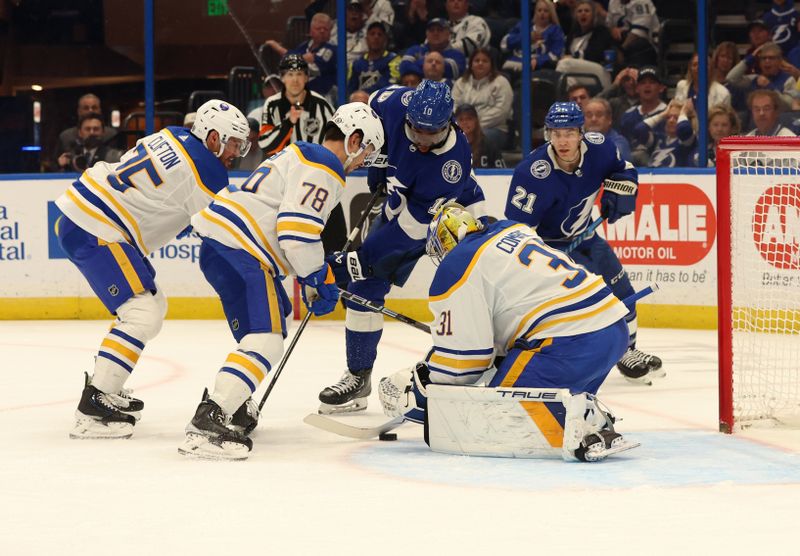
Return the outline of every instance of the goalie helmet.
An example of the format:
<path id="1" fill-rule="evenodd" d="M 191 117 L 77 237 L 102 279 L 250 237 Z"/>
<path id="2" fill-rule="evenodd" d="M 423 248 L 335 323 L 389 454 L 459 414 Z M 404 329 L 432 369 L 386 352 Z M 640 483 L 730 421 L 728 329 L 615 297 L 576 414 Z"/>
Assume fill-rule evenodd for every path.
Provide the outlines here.
<path id="1" fill-rule="evenodd" d="M 250 130 L 249 123 L 243 113 L 234 106 L 221 100 L 216 99 L 205 102 L 197 111 L 196 118 L 190 132 L 202 141 L 207 148 L 207 140 L 210 131 L 217 131 L 220 137 L 220 148 L 215 154 L 218 158 L 222 155 L 228 142 L 232 141 L 238 144 L 238 156 L 243 157 L 249 152 L 250 142 L 248 138 Z"/>
<path id="2" fill-rule="evenodd" d="M 373 145 L 373 151 L 365 158 L 363 166 L 367 167 L 373 164 L 379 155 L 384 143 L 384 130 L 380 119 L 372 108 L 361 102 L 352 102 L 339 107 L 330 119 L 340 130 L 344 135 L 344 146 L 347 157 L 344 165 L 346 169 L 352 160 L 360 155 L 369 145 Z M 358 151 L 351 153 L 348 148 L 349 139 L 355 131 L 360 131 L 363 136 Z"/>
<path id="3" fill-rule="evenodd" d="M 426 252 L 437 265 L 444 257 L 451 250 L 469 234 L 483 230 L 484 226 L 460 204 L 453 202 L 444 204 L 436 213 L 428 229 Z"/>

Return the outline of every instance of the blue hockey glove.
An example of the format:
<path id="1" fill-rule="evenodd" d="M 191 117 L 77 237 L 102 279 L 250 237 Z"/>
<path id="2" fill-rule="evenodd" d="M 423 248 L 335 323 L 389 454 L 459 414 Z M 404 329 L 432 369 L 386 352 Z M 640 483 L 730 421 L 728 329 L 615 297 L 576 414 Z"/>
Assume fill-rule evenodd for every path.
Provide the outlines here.
<path id="1" fill-rule="evenodd" d="M 382 195 L 386 195 L 387 185 L 387 167 L 380 167 L 370 166 L 368 169 L 367 183 L 371 194 L 379 190 Z"/>
<path id="2" fill-rule="evenodd" d="M 326 263 L 321 269 L 305 277 L 298 277 L 298 281 L 301 285 L 302 298 L 308 309 L 316 316 L 321 316 L 332 312 L 335 308 L 339 298 L 339 291 L 334 281 L 334 276 L 330 266 Z"/>
<path id="3" fill-rule="evenodd" d="M 328 255 L 325 259 L 330 266 L 335 277 L 336 284 L 343 288 L 353 281 L 363 280 L 372 275 L 368 266 L 362 264 L 361 253 L 357 250 L 346 252 L 339 251 Z"/>
<path id="4" fill-rule="evenodd" d="M 608 223 L 613 223 L 625 216 L 634 212 L 636 207 L 636 198 L 638 185 L 627 176 L 620 174 L 613 174 L 604 181 L 603 194 L 601 200 L 601 215 L 607 219 Z"/>

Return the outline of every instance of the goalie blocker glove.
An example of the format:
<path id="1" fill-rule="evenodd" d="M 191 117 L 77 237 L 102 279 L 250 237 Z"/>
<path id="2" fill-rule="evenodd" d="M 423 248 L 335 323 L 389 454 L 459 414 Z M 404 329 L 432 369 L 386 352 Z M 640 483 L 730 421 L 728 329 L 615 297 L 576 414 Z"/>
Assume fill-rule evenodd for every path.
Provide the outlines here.
<path id="1" fill-rule="evenodd" d="M 302 287 L 301 288 L 302 298 L 308 309 L 316 316 L 321 316 L 332 312 L 335 308 L 339 298 L 339 293 L 334 279 L 334 275 L 330 265 L 325 264 L 321 269 L 305 277 L 298 277 L 298 281 Z"/>
<path id="2" fill-rule="evenodd" d="M 337 251 L 326 257 L 326 261 L 330 266 L 334 275 L 336 284 L 344 289 L 350 282 L 364 280 L 372 275 L 371 270 L 368 265 L 362 264 L 361 255 L 359 251 L 347 251 L 349 252 Z"/>
<path id="3" fill-rule="evenodd" d="M 623 174 L 613 174 L 603 182 L 603 194 L 601 200 L 601 215 L 607 219 L 608 223 L 613 223 L 625 216 L 634 212 L 636 207 L 636 201 L 638 185 Z"/>

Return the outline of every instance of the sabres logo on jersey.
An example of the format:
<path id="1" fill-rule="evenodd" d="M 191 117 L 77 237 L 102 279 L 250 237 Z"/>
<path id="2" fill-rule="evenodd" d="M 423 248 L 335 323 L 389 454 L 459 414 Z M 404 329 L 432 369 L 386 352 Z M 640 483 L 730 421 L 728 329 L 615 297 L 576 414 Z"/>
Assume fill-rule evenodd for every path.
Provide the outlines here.
<path id="1" fill-rule="evenodd" d="M 531 166 L 531 173 L 534 177 L 539 179 L 543 179 L 547 178 L 550 174 L 552 169 L 550 164 L 546 161 L 541 159 L 535 161 Z"/>
<path id="2" fill-rule="evenodd" d="M 446 162 L 442 168 L 442 176 L 447 182 L 455 184 L 461 179 L 463 171 L 460 163 L 455 160 L 450 160 Z"/>

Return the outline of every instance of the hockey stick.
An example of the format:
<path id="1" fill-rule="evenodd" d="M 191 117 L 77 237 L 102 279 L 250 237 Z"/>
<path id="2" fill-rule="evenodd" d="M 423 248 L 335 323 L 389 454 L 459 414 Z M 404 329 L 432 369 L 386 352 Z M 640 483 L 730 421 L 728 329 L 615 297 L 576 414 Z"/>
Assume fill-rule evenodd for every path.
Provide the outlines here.
<path id="1" fill-rule="evenodd" d="M 274 387 L 287 361 L 312 314 L 309 310 L 306 314 L 298 328 L 281 360 L 267 389 L 259 404 L 259 412 L 260 412 Z M 380 188 L 376 188 L 366 207 L 355 226 L 348 237 L 341 251 L 346 251 L 357 236 L 360 230 L 378 199 L 381 193 Z"/>
<path id="2" fill-rule="evenodd" d="M 623 303 L 629 308 L 634 304 L 640 299 L 649 295 L 660 289 L 657 283 L 651 283 L 651 284 L 634 293 L 622 300 Z"/>
<path id="3" fill-rule="evenodd" d="M 340 296 L 346 300 L 360 305 L 374 312 L 383 314 L 420 330 L 429 334 L 431 331 L 429 326 L 408 316 L 398 313 L 364 298 L 340 288 Z"/>
<path id="4" fill-rule="evenodd" d="M 389 421 L 380 425 L 369 427 L 360 427 L 352 426 L 316 413 L 312 413 L 307 415 L 304 419 L 305 423 L 325 431 L 353 439 L 365 440 L 377 437 L 398 427 L 405 421 L 403 416 L 396 417 Z"/>
<path id="5" fill-rule="evenodd" d="M 589 223 L 589 225 L 582 233 L 575 237 L 567 247 L 563 249 L 563 252 L 568 254 L 574 250 L 589 237 L 593 234 L 596 229 L 602 224 L 605 218 L 601 217 Z"/>

